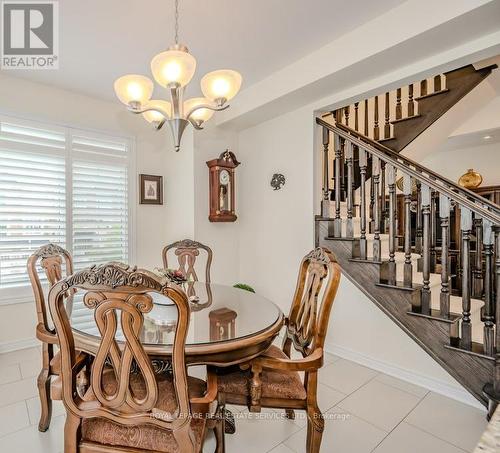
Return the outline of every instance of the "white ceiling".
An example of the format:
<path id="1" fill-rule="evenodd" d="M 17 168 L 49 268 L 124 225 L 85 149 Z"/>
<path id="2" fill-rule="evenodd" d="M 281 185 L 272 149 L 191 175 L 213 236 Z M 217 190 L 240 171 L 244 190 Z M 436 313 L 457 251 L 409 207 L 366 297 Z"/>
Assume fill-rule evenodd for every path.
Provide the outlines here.
<path id="1" fill-rule="evenodd" d="M 206 72 L 221 68 L 237 69 L 243 76 L 243 89 L 343 34 L 400 4 L 402 0 L 180 0 L 180 41 L 186 44 L 197 60 L 197 71 L 188 91 L 189 96 L 200 95 L 199 80 Z M 60 69 L 52 71 L 5 71 L 9 75 L 25 78 L 101 98 L 114 99 L 113 82 L 118 76 L 130 73 L 141 73 L 151 77 L 149 66 L 152 57 L 173 43 L 173 0 L 60 0 Z M 155 97 L 164 97 L 157 87 Z"/>

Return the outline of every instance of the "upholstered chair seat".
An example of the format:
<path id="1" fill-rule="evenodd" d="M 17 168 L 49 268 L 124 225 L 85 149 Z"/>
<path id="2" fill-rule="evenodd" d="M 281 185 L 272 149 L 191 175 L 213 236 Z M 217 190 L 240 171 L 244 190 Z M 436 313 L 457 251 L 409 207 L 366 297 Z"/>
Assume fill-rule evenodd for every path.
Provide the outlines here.
<path id="1" fill-rule="evenodd" d="M 167 452 L 175 452 L 179 451 L 176 441 L 171 431 L 159 428 L 152 425 L 132 426 L 120 425 L 106 419 L 98 418 L 91 418 L 82 420 L 82 440 L 108 446 L 136 448 L 142 451 Z M 157 403 L 157 409 L 170 413 L 174 412 L 177 406 L 174 389 L 171 377 L 156 374 L 156 379 L 158 384 L 159 396 Z M 194 416 L 191 421 L 191 426 L 194 437 L 196 451 L 200 450 L 203 441 L 206 421 L 206 417 L 198 417 Z M 190 398 L 202 397 L 206 389 L 205 381 L 192 377 L 188 377 L 188 388 Z M 130 379 L 130 386 L 135 396 L 139 398 L 146 396 L 145 382 L 139 374 L 133 374 Z M 102 384 L 106 394 L 113 394 L 116 389 L 116 380 L 113 372 L 109 370 L 103 374 Z M 90 388 L 83 399 L 90 401 L 95 399 L 93 392 Z"/>
<path id="2" fill-rule="evenodd" d="M 268 370 L 263 370 L 261 374 L 261 394 L 262 398 L 273 398 L 288 399 L 305 400 L 307 396 L 306 390 L 301 380 L 299 373 L 294 371 Z M 248 397 L 250 393 L 250 382 L 252 375 L 250 370 L 242 371 L 238 367 L 229 369 L 227 373 L 222 369 L 218 374 L 218 391 L 228 395 L 240 395 Z M 288 359 L 282 350 L 275 346 L 271 346 L 263 356 L 267 357 Z"/>

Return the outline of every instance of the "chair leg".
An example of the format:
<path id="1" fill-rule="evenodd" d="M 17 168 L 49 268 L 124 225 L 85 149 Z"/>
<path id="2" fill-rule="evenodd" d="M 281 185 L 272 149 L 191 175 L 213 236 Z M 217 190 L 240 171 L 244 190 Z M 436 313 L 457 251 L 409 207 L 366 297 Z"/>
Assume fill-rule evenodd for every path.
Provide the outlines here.
<path id="1" fill-rule="evenodd" d="M 65 424 L 64 431 L 64 453 L 78 453 L 79 434 L 80 424 L 80 418 L 71 413 L 67 411 Z"/>
<path id="2" fill-rule="evenodd" d="M 39 422 L 38 428 L 40 432 L 45 432 L 49 427 L 51 419 L 52 411 L 52 401 L 50 395 L 50 382 L 51 382 L 48 368 L 43 368 L 40 373 L 37 380 L 37 384 L 38 388 L 41 407 L 41 414 Z"/>
<path id="3" fill-rule="evenodd" d="M 324 430 L 324 420 L 323 416 L 321 412 L 317 406 L 308 408 L 307 413 L 308 420 L 307 429 L 307 453 L 319 453 L 322 439 L 322 435 Z"/>
<path id="4" fill-rule="evenodd" d="M 214 427 L 214 431 L 216 442 L 216 448 L 215 453 L 225 453 L 225 416 L 224 412 L 220 411 L 217 416 L 217 420 Z"/>

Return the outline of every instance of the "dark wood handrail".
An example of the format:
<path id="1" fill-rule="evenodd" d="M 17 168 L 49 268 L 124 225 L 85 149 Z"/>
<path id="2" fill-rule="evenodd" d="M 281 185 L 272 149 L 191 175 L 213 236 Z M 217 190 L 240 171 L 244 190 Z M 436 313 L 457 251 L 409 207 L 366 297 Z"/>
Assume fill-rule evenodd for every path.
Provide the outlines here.
<path id="1" fill-rule="evenodd" d="M 473 192 L 460 186 L 452 181 L 444 177 L 422 165 L 406 157 L 344 125 L 339 124 L 332 125 L 320 118 L 316 118 L 316 123 L 321 126 L 326 128 L 359 147 L 378 157 L 430 187 L 447 196 L 454 201 L 478 214 L 483 218 L 491 222 L 495 225 L 500 225 L 500 207 L 488 200 L 479 196 Z"/>

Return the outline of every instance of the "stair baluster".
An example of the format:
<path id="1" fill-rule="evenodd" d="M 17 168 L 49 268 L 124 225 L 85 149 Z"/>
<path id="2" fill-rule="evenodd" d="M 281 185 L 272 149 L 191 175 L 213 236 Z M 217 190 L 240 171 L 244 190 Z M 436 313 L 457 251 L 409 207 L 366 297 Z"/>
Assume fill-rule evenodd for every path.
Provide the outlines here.
<path id="1" fill-rule="evenodd" d="M 380 139 L 379 118 L 379 109 L 378 96 L 375 96 L 374 99 L 374 140 L 377 141 Z"/>
<path id="2" fill-rule="evenodd" d="M 415 85 L 411 84 L 408 87 L 408 101 L 407 112 L 407 116 L 410 117 L 415 115 L 415 111 L 414 94 L 414 86 Z"/>
<path id="3" fill-rule="evenodd" d="M 401 88 L 398 88 L 396 92 L 396 96 L 397 98 L 396 103 L 395 116 L 396 120 L 401 119 L 402 117 L 402 112 L 401 95 L 402 91 Z"/>
<path id="4" fill-rule="evenodd" d="M 390 115 L 390 93 L 386 91 L 385 96 L 385 115 L 384 134 L 384 138 L 390 138 L 391 134 Z"/>
<path id="5" fill-rule="evenodd" d="M 359 129 L 359 120 L 358 116 L 359 102 L 357 102 L 354 104 L 355 116 L 355 121 L 354 128 L 357 132 Z"/>
<path id="6" fill-rule="evenodd" d="M 421 190 L 421 183 L 417 180 L 416 187 L 417 194 L 416 211 L 416 228 L 415 249 L 415 253 L 422 255 L 423 246 L 422 239 L 422 212 L 421 205 L 422 207 Z"/>
<path id="7" fill-rule="evenodd" d="M 440 76 L 439 74 L 434 77 L 434 92 L 438 92 L 441 91 L 441 74 Z"/>
<path id="8" fill-rule="evenodd" d="M 340 181 L 341 175 L 341 169 L 342 147 L 341 143 L 342 139 L 335 135 L 335 155 L 334 176 L 335 198 L 335 208 L 334 231 L 334 238 L 341 238 L 341 231 L 342 223 L 340 215 L 341 203 L 341 185 Z"/>
<path id="9" fill-rule="evenodd" d="M 483 220 L 483 241 L 485 261 L 484 286 L 484 353 L 490 356 L 494 356 L 494 350 L 495 346 L 494 337 L 495 308 L 494 301 L 493 256 L 494 240 L 494 236 L 491 222 L 487 220 Z"/>
<path id="10" fill-rule="evenodd" d="M 366 227 L 366 210 L 367 206 L 366 201 L 366 182 L 367 160 L 367 152 L 363 149 L 359 149 L 359 159 L 361 183 L 360 190 L 361 193 L 360 198 L 361 198 L 360 205 L 360 229 L 359 252 L 359 258 L 363 260 L 367 260 L 367 250 Z"/>
<path id="11" fill-rule="evenodd" d="M 461 231 L 462 243 L 461 254 L 462 285 L 462 311 L 461 334 L 461 341 L 460 346 L 464 349 L 471 350 L 472 346 L 471 306 L 471 287 L 470 276 L 471 272 L 470 259 L 470 237 L 472 226 L 472 212 L 468 209 L 462 206 L 461 207 Z"/>
<path id="12" fill-rule="evenodd" d="M 449 250 L 449 232 L 450 210 L 450 199 L 444 195 L 441 194 L 439 198 L 439 214 L 440 218 L 442 243 L 441 248 L 441 279 L 440 302 L 440 316 L 444 318 L 449 318 L 450 312 L 450 274 L 449 267 L 450 269 Z"/>
<path id="13" fill-rule="evenodd" d="M 423 266 L 422 270 L 423 276 L 423 286 L 421 292 L 421 314 L 430 315 L 431 303 L 430 278 L 430 248 L 431 234 L 430 230 L 431 196 L 431 190 L 427 185 L 421 184 L 421 199 L 423 223 L 423 243 L 422 250 Z"/>
<path id="14" fill-rule="evenodd" d="M 381 161 L 380 172 L 380 201 L 379 205 L 380 215 L 379 213 L 380 226 L 379 228 L 381 233 L 384 234 L 386 233 L 387 208 L 386 201 L 386 165 L 384 161 Z"/>
<path id="15" fill-rule="evenodd" d="M 323 198 L 321 204 L 322 217 L 330 217 L 329 209 L 330 203 L 329 178 L 329 161 L 328 154 L 329 150 L 330 134 L 329 130 L 327 128 L 323 128 L 322 138 L 323 146 Z"/>
<path id="16" fill-rule="evenodd" d="M 346 146 L 347 177 L 347 210 L 346 233 L 346 238 L 354 238 L 353 219 L 353 151 L 354 153 L 353 146 L 352 142 L 347 142 L 345 146 Z"/>
<path id="17" fill-rule="evenodd" d="M 483 295 L 483 247 L 482 232 L 483 234 L 482 224 L 483 220 L 479 216 L 475 216 L 474 222 L 475 240 L 476 238 L 475 247 L 475 256 L 473 274 L 472 294 L 474 298 L 481 299 Z"/>
<path id="18" fill-rule="evenodd" d="M 369 137 L 369 126 L 368 122 L 369 122 L 368 103 L 368 99 L 365 99 L 364 104 L 364 135 L 367 137 Z"/>
<path id="19" fill-rule="evenodd" d="M 404 248 L 405 256 L 403 284 L 407 287 L 412 287 L 413 283 L 413 268 L 411 258 L 411 207 L 412 185 L 411 177 L 406 172 L 403 176 L 404 211 L 405 212 L 404 219 Z"/>
<path id="20" fill-rule="evenodd" d="M 389 252 L 388 275 L 387 281 L 391 285 L 396 285 L 396 264 L 395 260 L 396 238 L 396 219 L 395 215 L 396 203 L 396 187 L 395 183 L 396 179 L 396 168 L 388 163 L 387 168 L 387 176 L 389 191 Z"/>
<path id="21" fill-rule="evenodd" d="M 420 96 L 426 96 L 427 94 L 427 80 L 425 79 L 421 81 L 420 88 Z"/>
<path id="22" fill-rule="evenodd" d="M 373 259 L 376 263 L 381 261 L 381 252 L 380 229 L 380 223 L 379 190 L 380 169 L 381 167 L 379 158 L 375 156 L 372 156 L 372 173 L 373 185 L 374 207 L 374 230 L 373 253 Z"/>
<path id="23" fill-rule="evenodd" d="M 430 230 L 431 234 L 430 247 L 430 272 L 434 273 L 436 269 L 436 263 L 437 259 L 436 252 L 436 240 L 437 224 L 436 205 L 436 201 L 435 192 L 431 192 L 431 200 L 430 223 Z"/>

